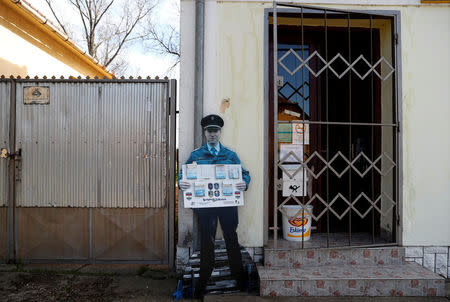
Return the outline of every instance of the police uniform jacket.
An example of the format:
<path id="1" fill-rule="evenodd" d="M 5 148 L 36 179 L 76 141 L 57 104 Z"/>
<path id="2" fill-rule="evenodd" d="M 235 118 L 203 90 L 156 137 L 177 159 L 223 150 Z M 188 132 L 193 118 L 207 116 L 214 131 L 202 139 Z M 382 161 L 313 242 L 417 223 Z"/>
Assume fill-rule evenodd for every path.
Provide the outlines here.
<path id="1" fill-rule="evenodd" d="M 185 164 L 190 164 L 194 162 L 198 164 L 241 164 L 240 160 L 236 153 L 228 148 L 220 144 L 220 149 L 217 155 L 215 156 L 210 152 L 206 144 L 199 148 L 193 151 L 188 159 Z M 246 191 L 251 179 L 249 173 L 246 169 L 242 168 L 242 178 L 246 185 Z M 182 179 L 182 170 L 180 170 L 178 181 Z"/>

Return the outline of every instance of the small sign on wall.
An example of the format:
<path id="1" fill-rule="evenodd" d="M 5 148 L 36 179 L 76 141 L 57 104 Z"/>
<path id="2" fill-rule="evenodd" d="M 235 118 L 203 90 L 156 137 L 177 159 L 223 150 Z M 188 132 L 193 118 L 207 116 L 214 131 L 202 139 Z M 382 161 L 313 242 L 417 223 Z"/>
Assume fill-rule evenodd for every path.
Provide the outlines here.
<path id="1" fill-rule="evenodd" d="M 310 136 L 309 133 L 309 124 L 303 123 L 301 122 L 303 121 L 296 121 L 292 123 L 292 132 L 293 136 L 292 141 L 293 144 L 302 144 L 309 145 Z"/>
<path id="2" fill-rule="evenodd" d="M 49 87 L 33 86 L 27 86 L 29 87 L 24 87 L 23 96 L 23 100 L 24 104 L 49 104 L 50 102 L 50 98 Z"/>
<path id="3" fill-rule="evenodd" d="M 304 157 L 304 150 L 303 145 L 299 144 L 281 144 L 280 147 L 280 151 L 279 160 L 285 162 L 298 162 L 302 162 Z M 294 153 L 297 158 L 297 159 L 292 155 Z"/>
<path id="4" fill-rule="evenodd" d="M 291 124 L 289 123 L 278 123 L 278 142 L 287 143 L 291 143 L 292 141 L 292 135 Z"/>
<path id="5" fill-rule="evenodd" d="M 287 165 L 283 165 L 283 167 L 287 172 L 286 174 L 283 170 L 283 185 L 282 196 L 285 197 L 292 195 L 295 196 L 307 196 L 307 186 L 308 176 L 303 170 L 301 165 L 295 165 L 289 164 Z M 291 178 L 290 176 L 294 175 L 296 175 Z"/>

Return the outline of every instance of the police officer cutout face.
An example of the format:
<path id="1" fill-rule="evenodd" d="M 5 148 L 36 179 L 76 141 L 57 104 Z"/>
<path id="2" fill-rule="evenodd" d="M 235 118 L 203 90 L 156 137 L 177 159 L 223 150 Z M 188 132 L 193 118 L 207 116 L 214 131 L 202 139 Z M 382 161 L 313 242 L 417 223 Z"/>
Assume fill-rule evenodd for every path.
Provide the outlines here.
<path id="1" fill-rule="evenodd" d="M 209 128 L 204 131 L 207 142 L 209 144 L 212 146 L 215 146 L 219 142 L 221 134 L 221 130 L 218 128 Z"/>

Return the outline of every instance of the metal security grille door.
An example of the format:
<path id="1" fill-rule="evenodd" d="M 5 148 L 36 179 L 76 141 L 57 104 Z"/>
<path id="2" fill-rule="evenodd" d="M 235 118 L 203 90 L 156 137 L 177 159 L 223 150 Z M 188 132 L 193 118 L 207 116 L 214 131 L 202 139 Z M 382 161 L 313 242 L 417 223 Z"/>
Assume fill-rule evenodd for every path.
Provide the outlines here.
<path id="1" fill-rule="evenodd" d="M 16 96 L 10 101 L 15 108 L 13 118 L 15 127 L 14 146 L 6 146 L 21 155 L 15 156 L 14 185 L 16 193 L 9 202 L 14 206 L 15 231 L 7 244 L 16 246 L 10 257 L 27 261 L 57 260 L 101 262 L 114 261 L 124 261 L 173 264 L 173 232 L 175 145 L 175 80 L 80 80 L 14 79 L 9 82 L 0 82 L 11 87 Z"/>
<path id="2" fill-rule="evenodd" d="M 269 223 L 273 232 L 273 247 L 284 246 L 310 248 L 341 246 L 363 246 L 396 244 L 399 224 L 399 132 L 398 86 L 396 57 L 398 53 L 395 15 L 387 13 L 366 13 L 274 3 L 273 11 L 269 16 L 269 110 L 270 114 L 269 131 L 274 134 L 269 140 L 269 173 L 273 178 L 269 208 L 272 212 Z M 295 242 L 280 239 L 281 221 L 284 217 L 290 222 L 301 221 L 305 232 L 307 219 L 312 219 L 312 239 L 307 241 L 305 235 Z"/>

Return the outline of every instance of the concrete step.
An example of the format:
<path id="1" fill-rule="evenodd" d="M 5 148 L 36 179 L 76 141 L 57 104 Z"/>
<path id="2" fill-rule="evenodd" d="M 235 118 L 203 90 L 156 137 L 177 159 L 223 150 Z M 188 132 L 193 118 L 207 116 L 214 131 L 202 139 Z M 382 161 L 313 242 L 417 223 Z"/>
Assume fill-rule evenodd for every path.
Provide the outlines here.
<path id="1" fill-rule="evenodd" d="M 273 300 L 277 302 L 425 302 L 448 302 L 449 300 L 445 297 L 367 297 L 369 296 L 361 297 L 350 297 L 346 296 L 336 297 L 274 297 L 276 298 L 269 297 L 253 296 L 246 293 L 229 293 L 231 294 L 211 295 L 205 295 L 203 302 L 268 302 L 269 300 Z"/>
<path id="2" fill-rule="evenodd" d="M 215 267 L 222 267 L 228 265 L 228 257 L 226 251 L 216 250 L 215 253 Z M 200 265 L 200 252 L 195 252 L 190 258 L 188 264 L 189 266 L 185 269 L 188 270 L 192 267 L 196 267 Z M 253 263 L 253 262 L 250 256 L 246 250 L 242 248 L 241 250 L 242 258 L 243 263 Z"/>
<path id="3" fill-rule="evenodd" d="M 215 241 L 215 251 L 214 249 L 215 258 L 214 269 L 206 287 L 206 293 L 210 294 L 233 293 L 239 292 L 236 281 L 234 280 L 229 267 L 228 258 L 224 241 Z M 200 265 L 200 258 L 201 256 L 199 251 L 195 251 L 189 258 L 188 266 L 186 266 L 183 272 L 183 290 L 185 297 L 189 297 L 192 293 L 194 285 L 197 281 L 199 277 Z M 258 276 L 256 270 L 256 266 L 245 248 L 241 247 L 242 262 L 244 269 L 248 276 L 248 290 L 250 291 L 257 292 L 258 284 Z"/>
<path id="4" fill-rule="evenodd" d="M 298 268 L 267 267 L 259 266 L 258 272 L 260 280 L 260 296 L 267 296 L 445 296 L 445 279 L 415 263 L 405 263 L 394 265 L 379 265 L 375 266 L 357 265 L 322 266 Z"/>
<path id="5" fill-rule="evenodd" d="M 265 248 L 264 266 L 269 267 L 301 268 L 322 266 L 353 265 L 367 265 L 371 266 L 384 265 L 399 265 L 404 263 L 405 257 L 405 249 L 401 247 L 385 247 L 381 248 L 351 248 L 313 249 L 299 249 L 283 250 L 279 249 Z"/>

